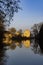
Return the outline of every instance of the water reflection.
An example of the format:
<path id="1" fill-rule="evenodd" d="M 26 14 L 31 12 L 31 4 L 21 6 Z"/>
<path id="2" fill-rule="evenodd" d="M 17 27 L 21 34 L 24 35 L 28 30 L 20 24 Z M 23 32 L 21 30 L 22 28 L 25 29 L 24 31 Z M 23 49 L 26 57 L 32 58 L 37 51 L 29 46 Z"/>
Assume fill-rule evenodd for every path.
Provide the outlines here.
<path id="1" fill-rule="evenodd" d="M 22 48 L 23 45 L 25 48 L 29 48 L 30 46 L 30 40 L 24 40 L 20 42 L 16 41 L 13 41 L 13 42 L 10 46 L 11 49 L 15 49 L 18 45 L 19 48 Z"/>
<path id="2" fill-rule="evenodd" d="M 31 48 L 34 52 L 35 54 L 39 54 L 40 52 L 40 47 L 38 43 L 38 40 L 35 39 L 31 41 Z"/>
<path id="3" fill-rule="evenodd" d="M 25 48 L 29 48 L 30 46 L 30 40 L 26 40 L 22 41 L 22 42 Z"/>
<path id="4" fill-rule="evenodd" d="M 39 53 L 39 51 L 42 55 L 43 53 L 43 23 L 38 23 L 40 24 L 34 24 L 33 28 L 32 26 L 32 30 L 31 34 L 32 32 L 31 36 L 34 37 L 33 42 L 32 41 L 33 45 L 33 49 L 35 53 Z M 40 47 L 40 52 L 39 50 Z"/>
<path id="5" fill-rule="evenodd" d="M 7 62 L 6 51 L 8 49 L 7 47 L 9 47 L 9 49 L 14 50 L 18 47 L 20 49 L 21 48 L 24 46 L 25 48 L 30 48 L 31 47 L 31 49 L 35 54 L 43 54 L 40 48 L 40 46 L 39 46 L 39 40 L 33 39 L 33 40 L 22 40 L 22 41 L 12 40 L 10 39 L 10 41 L 12 41 L 12 43 L 10 43 L 10 44 L 8 43 L 6 46 L 3 46 L 2 48 L 0 48 L 0 65 L 5 65 L 5 62 L 7 64 L 8 61 Z M 4 45 L 7 43 L 4 43 Z M 5 49 L 7 49 L 5 50 Z M 8 44 L 9 44 L 9 45 Z M 29 55 L 29 54 L 28 55 Z"/>
<path id="6" fill-rule="evenodd" d="M 1 47 L 0 48 L 0 65 L 5 65 L 6 59 L 7 58 L 5 54 L 5 50 L 6 51 L 4 47 L 5 46 Z"/>
<path id="7" fill-rule="evenodd" d="M 10 39 L 11 40 L 8 40 L 4 39 L 8 42 L 3 43 L 3 47 L 0 47 L 0 65 L 5 65 L 7 62 L 7 58 L 6 53 L 7 49 L 10 48 L 8 49 L 15 50 L 17 47 L 22 48 L 23 45 L 25 48 L 29 48 L 30 46 L 30 40 L 24 40 L 17 42 L 19 41 L 15 40 L 14 41 Z M 11 41 L 13 42 L 9 44 L 8 41 L 10 42 Z M 8 48 L 7 48 L 7 47 L 8 47 Z"/>
<path id="8" fill-rule="evenodd" d="M 10 48 L 8 49 L 15 50 L 18 46 L 19 48 L 19 49 L 23 47 L 28 48 L 32 47 L 31 48 L 31 50 L 36 54 L 43 54 L 42 49 L 43 51 L 43 49 L 40 48 L 39 42 L 42 43 L 40 41 L 42 40 L 38 40 L 34 38 L 35 39 L 28 40 L 30 39 L 26 40 L 20 40 L 22 41 L 18 40 L 20 41 L 16 40 L 8 39 L 7 38 L 3 40 L 5 42 L 3 44 L 5 45 L 2 47 L 0 47 L 0 65 L 5 65 L 5 63 L 7 63 L 6 53 L 7 49 Z M 11 41 L 11 42 L 10 43 L 10 41 Z M 5 49 L 6 49 L 6 50 L 5 51 Z M 29 54 L 28 53 L 28 55 L 29 55 Z M 5 62 L 5 60 L 6 60 L 6 61 Z M 8 47 L 8 48 L 7 48 L 7 47 Z"/>
<path id="9" fill-rule="evenodd" d="M 31 46 L 31 50 L 33 50 L 35 54 L 38 54 L 43 53 L 42 51 L 43 49 L 41 49 L 39 43 L 41 44 L 42 43 L 43 44 L 42 42 L 39 42 L 42 40 L 34 39 L 36 38 L 29 40 L 30 39 L 26 40 L 21 40 L 17 41 L 19 40 L 15 40 L 7 39 L 7 37 L 4 41 L 4 45 L 9 46 L 10 49 L 15 50 L 17 46 L 20 48 L 22 48 L 23 45 L 25 48 L 30 48 Z"/>

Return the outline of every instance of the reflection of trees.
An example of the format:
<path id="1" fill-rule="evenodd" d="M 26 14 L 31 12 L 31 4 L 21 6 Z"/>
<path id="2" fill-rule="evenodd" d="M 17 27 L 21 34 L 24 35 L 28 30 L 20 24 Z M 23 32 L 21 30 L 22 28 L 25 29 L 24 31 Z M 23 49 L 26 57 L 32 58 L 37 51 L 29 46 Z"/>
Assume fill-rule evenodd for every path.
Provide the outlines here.
<path id="1" fill-rule="evenodd" d="M 35 39 L 33 39 L 31 43 L 32 51 L 33 49 L 34 53 L 39 53 L 39 48 L 38 41 Z"/>
<path id="2" fill-rule="evenodd" d="M 15 50 L 16 48 L 15 42 L 14 44 L 12 44 L 10 45 L 10 49 Z"/>
<path id="3" fill-rule="evenodd" d="M 11 42 L 13 43 L 10 45 L 10 49 L 16 49 L 17 45 L 20 49 L 22 46 L 22 44 L 19 40 L 19 42 L 16 40 Z"/>
<path id="4" fill-rule="evenodd" d="M 5 54 L 5 50 L 3 46 L 1 49 L 0 47 L 0 65 L 4 65 L 6 61 L 6 59 L 4 58 L 6 58 Z"/>
<path id="5" fill-rule="evenodd" d="M 40 24 L 34 24 L 34 26 L 32 28 L 31 37 L 32 35 L 34 37 L 33 42 L 32 40 L 33 46 L 32 47 L 34 52 L 37 53 L 43 53 L 43 23 L 38 23 Z M 39 49 L 40 46 L 40 51 Z"/>
<path id="6" fill-rule="evenodd" d="M 31 48 L 34 52 L 36 54 L 43 54 L 42 50 L 41 49 L 39 44 L 39 40 L 33 39 L 31 42 Z"/>
<path id="7" fill-rule="evenodd" d="M 23 40 L 22 42 L 25 48 L 29 48 L 30 46 L 30 40 Z"/>
<path id="8" fill-rule="evenodd" d="M 14 40 L 10 46 L 11 49 L 16 49 L 17 45 L 19 48 L 23 48 L 22 47 L 23 44 L 25 48 L 29 48 L 30 46 L 30 40 L 26 40 L 18 41 L 16 40 L 15 42 Z"/>
<path id="9" fill-rule="evenodd" d="M 22 48 L 22 44 L 20 40 L 19 42 L 17 41 L 16 41 L 15 45 L 19 47 L 20 48 Z"/>

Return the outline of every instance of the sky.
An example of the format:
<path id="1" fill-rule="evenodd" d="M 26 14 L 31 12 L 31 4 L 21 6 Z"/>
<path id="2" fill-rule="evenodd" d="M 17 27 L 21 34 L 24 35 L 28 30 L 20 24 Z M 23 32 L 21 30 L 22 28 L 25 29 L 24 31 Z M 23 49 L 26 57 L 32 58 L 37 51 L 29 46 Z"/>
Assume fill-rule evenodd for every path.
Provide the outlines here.
<path id="1" fill-rule="evenodd" d="M 17 29 L 28 29 L 32 27 L 33 25 L 38 23 L 43 22 L 43 0 L 21 0 L 21 3 L 18 5 L 23 9 L 18 11 L 20 12 L 16 13 L 15 14 L 13 18 L 13 21 L 11 22 L 10 27 L 15 27 Z"/>

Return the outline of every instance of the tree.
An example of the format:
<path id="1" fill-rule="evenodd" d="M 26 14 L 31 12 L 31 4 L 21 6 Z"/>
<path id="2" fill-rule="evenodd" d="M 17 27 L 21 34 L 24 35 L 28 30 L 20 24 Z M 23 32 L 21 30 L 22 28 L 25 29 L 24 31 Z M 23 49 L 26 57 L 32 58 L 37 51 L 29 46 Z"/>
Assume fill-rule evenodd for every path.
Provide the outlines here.
<path id="1" fill-rule="evenodd" d="M 40 24 L 35 24 L 32 28 L 33 35 L 37 36 L 37 40 L 35 37 L 34 39 L 32 43 L 33 43 L 33 47 L 32 45 L 33 49 L 31 49 L 35 52 L 33 53 L 43 54 L 43 23 L 38 23 Z"/>
<path id="2" fill-rule="evenodd" d="M 40 48 L 42 51 L 43 53 L 43 25 L 42 25 L 40 30 L 39 33 L 39 44 Z"/>
<path id="3" fill-rule="evenodd" d="M 36 54 L 43 55 L 43 42 L 40 41 L 42 40 L 38 40 L 34 39 L 33 41 L 32 39 L 31 46 L 32 51 Z"/>
<path id="4" fill-rule="evenodd" d="M 43 22 L 40 23 L 32 25 L 34 26 L 31 28 L 32 32 L 31 30 L 31 35 L 35 37 L 36 36 L 39 34 L 40 29 L 43 24 Z"/>
<path id="5" fill-rule="evenodd" d="M 10 32 L 14 34 L 16 32 L 16 28 L 13 28 L 13 27 L 9 29 Z"/>
<path id="6" fill-rule="evenodd" d="M 22 29 L 20 29 L 17 31 L 19 34 L 20 37 L 22 34 Z"/>
<path id="7" fill-rule="evenodd" d="M 0 42 L 2 42 L 3 38 L 4 31 L 3 33 L 4 29 L 4 27 L 6 24 L 9 25 L 10 21 L 12 18 L 15 12 L 18 12 L 18 9 L 20 9 L 19 4 L 20 0 L 0 0 L 0 26 L 1 24 L 0 29 Z"/>
<path id="8" fill-rule="evenodd" d="M 18 12 L 18 9 L 20 9 L 20 7 L 19 7 L 19 2 L 20 2 L 20 0 L 0 0 L 0 19 L 3 18 L 4 21 L 1 22 L 5 24 L 6 23 L 8 24 L 8 23 L 10 23 L 10 21 L 12 18 L 15 12 Z M 4 23 L 4 22 L 6 22 Z"/>
<path id="9" fill-rule="evenodd" d="M 33 36 L 36 37 L 38 33 L 38 27 L 37 26 L 39 25 L 35 24 L 34 25 L 32 28 Z"/>
<path id="10" fill-rule="evenodd" d="M 5 27 L 3 23 L 2 24 L 3 18 L 1 18 L 0 21 L 0 47 L 3 47 L 2 41 L 4 36 L 4 34 L 3 34 L 5 30 Z"/>

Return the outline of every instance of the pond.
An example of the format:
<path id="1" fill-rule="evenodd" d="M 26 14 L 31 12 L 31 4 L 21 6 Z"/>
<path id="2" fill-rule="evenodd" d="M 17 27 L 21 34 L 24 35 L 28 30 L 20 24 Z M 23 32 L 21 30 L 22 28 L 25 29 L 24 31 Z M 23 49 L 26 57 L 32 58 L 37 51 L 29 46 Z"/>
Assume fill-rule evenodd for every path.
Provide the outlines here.
<path id="1" fill-rule="evenodd" d="M 9 46 L 3 47 L 5 48 L 0 49 L 0 65 L 43 65 L 43 54 L 40 49 L 39 44 L 38 46 L 37 41 L 33 40 L 29 41 L 31 40 L 25 40 L 21 42 L 16 42 L 18 41 L 15 42 L 14 40 L 14 44 Z"/>

